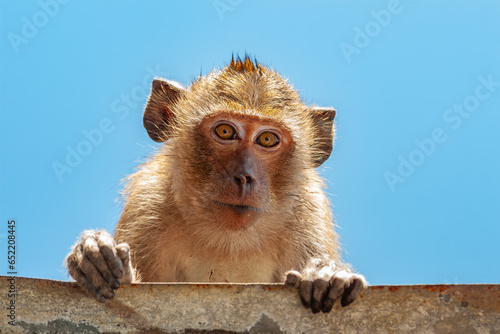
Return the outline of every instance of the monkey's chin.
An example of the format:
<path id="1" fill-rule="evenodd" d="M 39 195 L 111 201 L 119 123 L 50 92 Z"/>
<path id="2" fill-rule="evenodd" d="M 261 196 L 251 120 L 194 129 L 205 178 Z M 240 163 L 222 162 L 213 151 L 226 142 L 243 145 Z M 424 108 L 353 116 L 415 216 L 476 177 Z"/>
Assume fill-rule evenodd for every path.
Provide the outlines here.
<path id="1" fill-rule="evenodd" d="M 255 207 L 243 205 L 237 205 L 214 201 L 216 205 L 216 209 L 220 218 L 220 222 L 224 224 L 227 227 L 232 230 L 240 230 L 245 229 L 249 227 L 257 220 L 263 210 Z"/>

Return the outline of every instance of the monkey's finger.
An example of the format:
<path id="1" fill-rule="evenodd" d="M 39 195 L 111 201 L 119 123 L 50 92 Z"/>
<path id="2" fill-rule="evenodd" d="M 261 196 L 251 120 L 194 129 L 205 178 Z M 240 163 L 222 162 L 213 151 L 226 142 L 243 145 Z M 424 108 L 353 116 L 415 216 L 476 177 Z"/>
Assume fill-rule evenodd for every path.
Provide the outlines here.
<path id="1" fill-rule="evenodd" d="M 364 288 L 364 283 L 362 279 L 357 277 L 355 277 L 352 281 L 352 283 L 348 286 L 343 295 L 341 300 L 341 304 L 343 307 L 347 306 L 353 302 L 360 295 Z"/>
<path id="2" fill-rule="evenodd" d="M 128 261 L 129 259 L 130 252 L 130 248 L 128 244 L 126 243 L 122 243 L 120 244 L 119 244 L 115 247 L 118 255 L 123 262 Z"/>
<path id="3" fill-rule="evenodd" d="M 336 301 L 341 297 L 344 292 L 346 283 L 345 279 L 337 277 L 333 277 L 330 283 L 330 288 L 327 295 L 326 294 L 325 299 L 323 305 L 322 310 L 325 314 L 331 311 L 335 302 Z"/>
<path id="4" fill-rule="evenodd" d="M 329 296 L 327 295 L 324 300 L 321 309 L 323 313 L 328 313 L 333 309 L 334 301 L 333 299 L 327 297 Z"/>
<path id="5" fill-rule="evenodd" d="M 82 289 L 91 295 L 98 301 L 103 303 L 107 300 L 106 299 L 97 289 L 86 277 L 83 273 L 78 267 L 74 266 L 68 266 L 68 270 L 71 275 Z"/>
<path id="6" fill-rule="evenodd" d="M 302 273 L 302 278 L 300 282 L 299 293 L 303 304 L 306 308 L 311 306 L 314 313 L 320 312 L 321 308 L 322 300 L 327 291 L 329 285 L 329 281 L 334 272 L 334 262 L 321 258 L 311 258 Z"/>
<path id="7" fill-rule="evenodd" d="M 311 301 L 313 289 L 313 281 L 311 280 L 301 280 L 300 283 L 299 289 L 299 293 L 301 300 L 302 303 L 304 307 L 309 308 L 311 304 Z"/>
<path id="8" fill-rule="evenodd" d="M 124 272 L 122 277 L 121 280 L 122 283 L 129 283 L 134 282 L 135 278 L 130 256 L 130 248 L 128 244 L 126 243 L 122 243 L 118 245 L 117 244 L 116 249 L 117 253 L 123 263 Z"/>
<path id="9" fill-rule="evenodd" d="M 298 287 L 302 276 L 298 271 L 292 270 L 286 273 L 285 285 L 291 286 L 294 287 Z"/>
<path id="10" fill-rule="evenodd" d="M 83 259 L 82 245 L 78 243 L 75 247 L 72 253 L 69 254 L 66 260 L 67 265 L 69 273 L 82 289 L 93 296 L 96 299 L 101 302 L 105 302 L 106 299 L 93 284 L 92 284 L 79 267 L 79 266 Z"/>
<path id="11" fill-rule="evenodd" d="M 100 234 L 97 240 L 99 247 L 101 253 L 105 259 L 108 266 L 114 276 L 119 279 L 123 276 L 123 266 L 122 261 L 118 255 L 116 250 L 114 241 L 112 237 L 107 233 Z"/>
<path id="12" fill-rule="evenodd" d="M 83 242 L 83 256 L 93 263 L 104 279 L 109 285 L 113 289 L 118 288 L 120 284 L 116 277 L 112 274 L 109 268 L 105 259 L 101 253 L 99 245 L 97 240 L 93 238 L 86 238 Z"/>
<path id="13" fill-rule="evenodd" d="M 79 268 L 83 273 L 88 280 L 97 288 L 98 292 L 102 294 L 106 299 L 112 299 L 115 295 L 112 289 L 109 285 L 103 278 L 98 270 L 92 262 L 88 258 L 84 257 L 83 258 L 79 265 Z M 97 300 L 101 301 L 102 297 Z"/>
<path id="14" fill-rule="evenodd" d="M 322 306 L 330 284 L 329 280 L 323 278 L 319 278 L 314 280 L 313 285 L 313 289 L 311 303 L 311 309 L 313 313 L 317 313 L 321 311 L 322 310 Z"/>

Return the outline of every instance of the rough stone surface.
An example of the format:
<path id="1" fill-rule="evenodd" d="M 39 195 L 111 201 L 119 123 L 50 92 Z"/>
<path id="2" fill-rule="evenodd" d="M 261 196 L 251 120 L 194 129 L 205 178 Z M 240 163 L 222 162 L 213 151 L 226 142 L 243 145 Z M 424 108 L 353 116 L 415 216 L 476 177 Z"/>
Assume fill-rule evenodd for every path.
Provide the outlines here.
<path id="1" fill-rule="evenodd" d="M 84 294 L 74 283 L 32 278 L 16 278 L 17 295 L 16 304 L 16 326 L 8 325 L 7 294 L 10 284 L 7 276 L 0 276 L 0 289 L 4 303 L 0 333 L 439 333 L 500 333 L 500 285 L 426 285 L 404 286 L 372 286 L 365 291 L 361 298 L 345 309 L 337 305 L 330 314 L 314 314 L 302 307 L 296 290 L 279 284 L 150 284 L 144 283 L 127 285 L 119 289 L 113 301 L 101 304 Z"/>

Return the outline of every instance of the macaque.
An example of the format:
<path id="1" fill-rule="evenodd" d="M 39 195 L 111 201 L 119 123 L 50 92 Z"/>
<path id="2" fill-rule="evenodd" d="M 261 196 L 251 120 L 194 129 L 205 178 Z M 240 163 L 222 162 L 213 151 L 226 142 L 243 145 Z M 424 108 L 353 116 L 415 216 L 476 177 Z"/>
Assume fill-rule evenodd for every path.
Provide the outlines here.
<path id="1" fill-rule="evenodd" d="M 281 282 L 297 287 L 302 303 L 314 312 L 329 312 L 337 300 L 345 307 L 356 299 L 367 284 L 363 276 L 355 273 L 340 260 L 337 236 L 332 227 L 332 215 L 322 180 L 315 169 L 331 155 L 333 143 L 335 109 L 305 106 L 294 88 L 275 71 L 246 57 L 234 59 L 224 68 L 199 77 L 187 88 L 171 80 L 155 79 L 152 84 L 152 91 L 145 109 L 143 121 L 148 134 L 154 141 L 164 143 L 158 151 L 133 174 L 128 177 L 124 192 L 124 209 L 113 237 L 105 231 L 86 231 L 65 259 L 69 272 L 82 288 L 101 302 L 112 299 L 121 284 L 133 282 L 205 282 L 258 283 Z"/>

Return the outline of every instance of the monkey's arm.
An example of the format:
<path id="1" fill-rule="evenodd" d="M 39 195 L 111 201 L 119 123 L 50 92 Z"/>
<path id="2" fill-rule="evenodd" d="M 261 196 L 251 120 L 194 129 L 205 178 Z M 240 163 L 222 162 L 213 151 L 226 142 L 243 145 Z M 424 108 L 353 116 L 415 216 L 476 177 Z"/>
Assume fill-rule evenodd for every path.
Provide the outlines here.
<path id="1" fill-rule="evenodd" d="M 122 243 L 117 245 L 112 236 L 104 230 L 98 231 L 89 230 L 84 232 L 82 238 L 74 245 L 72 250 L 68 255 L 65 260 L 69 273 L 82 288 L 100 302 L 104 302 L 108 299 L 112 299 L 115 295 L 114 290 L 119 288 L 122 283 L 129 283 L 134 281 L 134 273 L 130 258 L 130 249 L 128 244 Z"/>
<path id="2" fill-rule="evenodd" d="M 306 308 L 310 307 L 313 313 L 324 312 L 330 312 L 335 302 L 339 300 L 342 306 L 346 306 L 352 303 L 361 293 L 368 284 L 363 276 L 353 272 L 349 265 L 342 262 L 339 253 L 337 235 L 331 225 L 332 219 L 327 198 L 318 190 L 303 196 L 303 203 L 309 203 L 306 207 L 315 208 L 315 210 L 302 210 L 306 224 L 297 221 L 296 228 L 303 237 L 302 252 L 300 264 L 306 262 L 306 264 L 293 270 L 289 271 L 285 274 L 285 284 L 299 288 L 299 293 L 302 303 Z"/>

